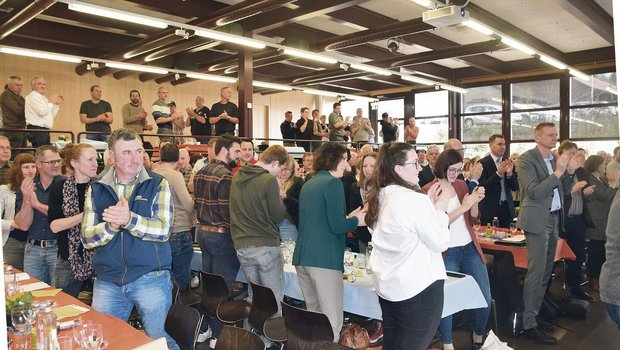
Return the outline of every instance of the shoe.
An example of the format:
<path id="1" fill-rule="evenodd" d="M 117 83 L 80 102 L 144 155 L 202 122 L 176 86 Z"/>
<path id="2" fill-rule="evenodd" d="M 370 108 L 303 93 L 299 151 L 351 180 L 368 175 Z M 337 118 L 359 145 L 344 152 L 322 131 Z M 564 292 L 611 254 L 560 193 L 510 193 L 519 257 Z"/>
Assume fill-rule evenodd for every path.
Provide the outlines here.
<path id="1" fill-rule="evenodd" d="M 215 349 L 217 341 L 217 339 L 216 338 L 212 338 L 209 343 L 209 348 L 211 349 Z"/>
<path id="2" fill-rule="evenodd" d="M 594 302 L 596 300 L 590 294 L 581 289 L 575 289 L 577 290 L 572 290 L 570 294 L 571 297 L 574 298 L 590 302 Z"/>
<path id="3" fill-rule="evenodd" d="M 544 332 L 551 333 L 554 331 L 555 331 L 555 325 L 546 321 L 542 319 L 538 319 L 537 317 L 537 323 L 539 328 L 541 328 Z"/>
<path id="4" fill-rule="evenodd" d="M 197 275 L 193 277 L 192 277 L 190 281 L 190 288 L 194 289 L 199 287 L 200 283 L 200 280 L 198 276 Z"/>
<path id="5" fill-rule="evenodd" d="M 369 338 L 370 342 L 373 347 L 377 345 L 382 341 L 383 337 L 383 327 L 382 322 L 376 320 L 375 325 L 375 326 L 371 332 L 369 332 Z"/>
<path id="6" fill-rule="evenodd" d="M 556 338 L 545 333 L 540 327 L 529 328 L 523 331 L 521 334 L 539 343 L 549 345 L 554 345 L 558 343 Z"/>
<path id="7" fill-rule="evenodd" d="M 478 350 L 482 349 L 483 343 L 480 343 L 474 342 L 472 345 L 471 349 L 474 350 Z"/>
<path id="8" fill-rule="evenodd" d="M 199 334 L 197 338 L 197 342 L 200 343 L 202 343 L 212 337 L 212 332 L 211 328 L 208 328 L 207 331 L 204 332 Z"/>

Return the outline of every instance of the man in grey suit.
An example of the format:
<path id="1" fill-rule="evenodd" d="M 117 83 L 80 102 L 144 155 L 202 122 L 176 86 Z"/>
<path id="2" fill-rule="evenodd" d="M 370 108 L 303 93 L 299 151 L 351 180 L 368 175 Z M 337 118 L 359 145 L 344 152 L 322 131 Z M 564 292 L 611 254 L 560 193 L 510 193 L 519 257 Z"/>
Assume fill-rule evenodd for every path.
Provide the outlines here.
<path id="1" fill-rule="evenodd" d="M 568 151 L 556 158 L 550 151 L 556 146 L 558 139 L 558 134 L 554 123 L 543 122 L 537 125 L 534 131 L 534 138 L 536 142 L 536 147 L 523 153 L 519 158 L 517 168 L 520 178 L 521 207 L 517 224 L 525 233 L 528 250 L 528 270 L 526 274 L 523 295 L 525 309 L 523 315 L 523 323 L 524 335 L 544 344 L 557 344 L 557 339 L 550 335 L 537 322 L 536 317 L 540 309 L 553 268 L 557 239 L 562 220 L 563 181 L 570 181 L 569 177 L 565 176 L 566 167 L 570 158 L 574 152 Z"/>

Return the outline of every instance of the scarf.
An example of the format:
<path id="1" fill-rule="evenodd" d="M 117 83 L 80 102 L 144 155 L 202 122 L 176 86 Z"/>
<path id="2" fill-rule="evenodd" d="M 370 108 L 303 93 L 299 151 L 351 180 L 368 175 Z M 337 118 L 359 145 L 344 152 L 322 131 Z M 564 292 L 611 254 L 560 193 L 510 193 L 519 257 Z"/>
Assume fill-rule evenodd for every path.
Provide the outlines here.
<path id="1" fill-rule="evenodd" d="M 94 272 L 92 261 L 95 254 L 96 250 L 90 250 L 84 249 L 81 239 L 81 223 L 69 229 L 68 237 L 69 247 L 69 262 L 75 279 L 82 281 L 87 279 L 93 276 Z M 70 217 L 79 214 L 79 202 L 77 184 L 74 177 L 67 177 L 63 184 L 62 193 L 63 202 L 62 207 L 64 217 Z M 89 186 L 91 185 L 94 179 L 89 180 Z"/>

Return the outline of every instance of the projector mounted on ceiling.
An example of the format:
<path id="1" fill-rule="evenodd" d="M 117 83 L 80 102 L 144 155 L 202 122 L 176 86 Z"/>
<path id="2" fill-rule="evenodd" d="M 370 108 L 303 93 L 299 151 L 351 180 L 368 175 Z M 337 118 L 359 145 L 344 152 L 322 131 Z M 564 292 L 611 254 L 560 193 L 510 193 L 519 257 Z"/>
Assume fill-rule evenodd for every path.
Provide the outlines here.
<path id="1" fill-rule="evenodd" d="M 435 9 L 430 10 L 423 12 L 423 22 L 438 28 L 451 26 L 461 24 L 469 19 L 468 13 L 463 7 L 455 5 L 451 5 Z"/>

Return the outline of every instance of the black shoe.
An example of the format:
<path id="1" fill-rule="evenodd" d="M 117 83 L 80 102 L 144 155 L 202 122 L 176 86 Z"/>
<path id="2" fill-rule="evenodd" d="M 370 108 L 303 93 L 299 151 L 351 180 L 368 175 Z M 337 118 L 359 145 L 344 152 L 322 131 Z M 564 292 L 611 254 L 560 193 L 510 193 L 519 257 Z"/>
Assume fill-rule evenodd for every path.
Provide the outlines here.
<path id="1" fill-rule="evenodd" d="M 549 345 L 553 345 L 557 344 L 557 339 L 554 337 L 547 334 L 539 327 L 535 327 L 533 328 L 527 329 L 522 332 L 523 335 L 539 343 Z"/>
<path id="2" fill-rule="evenodd" d="M 474 342 L 472 345 L 471 349 L 474 350 L 478 350 L 482 349 L 483 343 L 480 343 Z"/>
<path id="3" fill-rule="evenodd" d="M 544 332 L 551 333 L 556 329 L 555 325 L 546 321 L 541 319 L 537 319 L 537 323 L 539 328 L 543 330 Z"/>
<path id="4" fill-rule="evenodd" d="M 596 300 L 590 294 L 581 289 L 576 289 L 578 290 L 572 290 L 570 294 L 571 297 L 574 298 L 590 302 L 594 302 Z"/>

